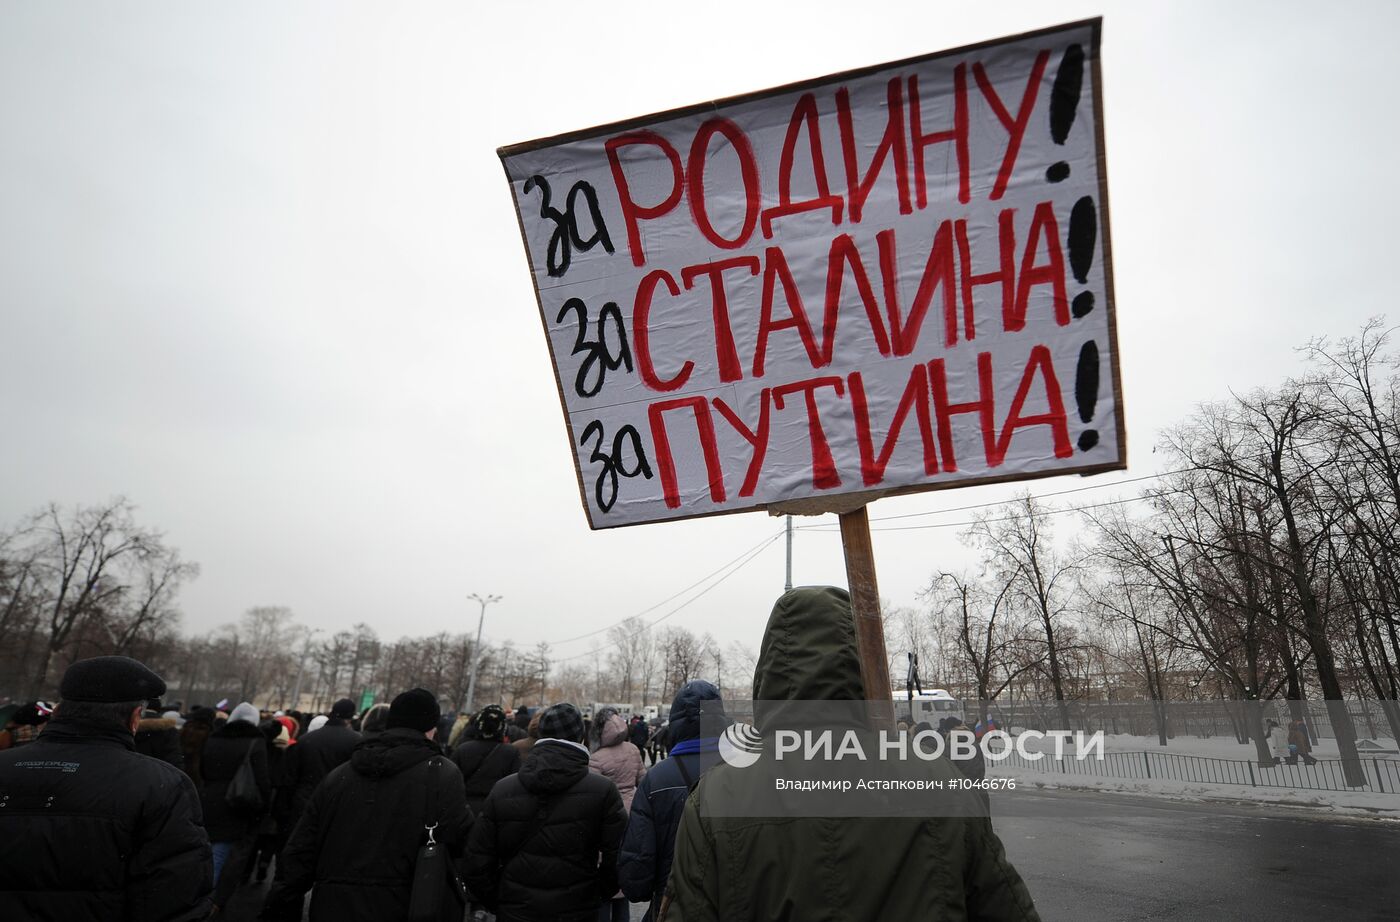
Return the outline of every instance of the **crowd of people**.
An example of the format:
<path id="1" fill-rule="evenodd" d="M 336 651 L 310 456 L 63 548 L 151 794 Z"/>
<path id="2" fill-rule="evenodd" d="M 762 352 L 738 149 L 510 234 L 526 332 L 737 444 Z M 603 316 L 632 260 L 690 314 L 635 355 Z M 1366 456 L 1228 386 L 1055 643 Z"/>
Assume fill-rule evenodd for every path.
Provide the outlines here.
<path id="1" fill-rule="evenodd" d="M 192 922 L 225 912 L 242 885 L 266 882 L 259 918 L 267 920 L 480 920 L 507 922 L 624 922 L 633 903 L 648 903 L 647 920 L 890 919 L 927 918 L 1036 919 L 1033 903 L 984 815 L 875 818 L 732 817 L 705 807 L 739 795 L 745 776 L 720 763 L 717 729 L 725 725 L 719 690 L 706 680 L 691 681 L 678 690 L 664 728 L 605 707 L 587 718 L 570 702 L 511 713 L 496 703 L 461 716 L 443 715 L 434 692 L 416 687 L 360 713 L 344 698 L 322 715 L 261 711 L 248 701 L 223 709 L 161 704 L 167 686 L 158 675 L 136 660 L 110 655 L 75 662 L 64 674 L 55 708 L 43 703 L 7 714 L 0 726 L 32 728 L 9 733 L 0 752 L 0 918 L 75 921 L 87 919 Z M 755 675 L 755 699 L 860 700 L 862 694 L 849 599 L 839 588 L 789 590 L 773 608 Z"/>

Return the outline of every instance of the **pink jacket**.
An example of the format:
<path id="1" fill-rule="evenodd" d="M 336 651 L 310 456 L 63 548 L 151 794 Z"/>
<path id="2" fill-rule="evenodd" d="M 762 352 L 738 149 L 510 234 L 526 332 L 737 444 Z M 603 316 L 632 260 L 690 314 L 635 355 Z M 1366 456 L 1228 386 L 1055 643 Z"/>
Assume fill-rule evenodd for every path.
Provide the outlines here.
<path id="1" fill-rule="evenodd" d="M 636 746 L 626 742 L 627 728 L 626 721 L 619 715 L 613 714 L 602 729 L 601 746 L 590 758 L 590 768 L 613 781 L 621 796 L 625 809 L 629 811 L 638 785 L 645 773 L 641 752 Z"/>

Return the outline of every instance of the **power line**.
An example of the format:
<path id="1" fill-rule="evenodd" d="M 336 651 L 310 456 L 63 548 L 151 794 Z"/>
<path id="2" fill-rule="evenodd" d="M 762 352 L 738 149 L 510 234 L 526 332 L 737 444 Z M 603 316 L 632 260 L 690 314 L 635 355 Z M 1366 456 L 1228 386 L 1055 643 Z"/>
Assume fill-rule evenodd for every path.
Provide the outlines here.
<path id="1" fill-rule="evenodd" d="M 763 539 L 734 558 L 689 585 L 656 603 L 633 614 L 600 628 L 552 643 L 557 646 L 565 644 L 600 634 L 632 619 L 646 614 L 659 608 L 690 591 L 755 551 L 760 551 L 770 543 L 783 535 L 784 531 L 780 531 Z"/>
<path id="2" fill-rule="evenodd" d="M 1181 468 L 1107 482 L 1095 483 L 1083 486 L 1033 495 L 1033 499 L 1044 499 L 1142 482 L 1190 472 L 1214 469 L 1198 464 Z M 889 521 L 968 511 L 1004 505 L 1011 500 L 985 502 L 929 511 L 877 517 L 871 517 L 870 522 Z M 1295 449 L 1304 449 L 1323 444 L 1336 444 L 1334 439 L 1316 439 L 1294 443 L 1290 446 Z M 829 526 L 798 526 L 809 529 L 816 527 L 824 528 Z"/>
<path id="3" fill-rule="evenodd" d="M 1110 482 L 1100 483 L 1034 495 L 1034 499 L 1043 499 L 1157 479 L 1176 474 L 1185 473 L 1197 468 L 1184 468 Z M 1004 505 L 1011 500 L 1003 500 L 980 503 L 931 511 L 878 517 L 871 517 L 870 522 L 898 520 L 967 511 Z"/>
<path id="4" fill-rule="evenodd" d="M 765 550 L 786 533 L 779 532 L 756 545 L 739 558 L 736 558 L 737 564 L 725 574 L 701 591 L 672 610 L 648 623 L 646 627 L 651 628 L 677 614 L 717 587 L 759 556 Z M 594 649 L 568 657 L 552 660 L 556 663 L 567 662 L 589 656 L 593 656 L 601 653 L 602 647 L 595 647 Z M 652 606 L 651 610 L 659 606 Z M 671 599 L 677 597 L 673 595 Z M 596 631 L 592 634 L 600 633 Z"/>
<path id="5" fill-rule="evenodd" d="M 1153 499 L 1162 494 L 1132 497 L 1086 505 L 1042 510 L 1029 514 L 1032 518 L 1084 511 Z M 870 529 L 874 531 L 902 531 L 960 527 L 965 527 L 979 524 L 979 520 L 963 520 L 965 521 L 935 523 L 923 525 L 899 526 Z M 833 532 L 840 530 L 838 525 L 820 525 L 798 526 L 805 530 Z M 998 518 L 980 520 L 988 523 L 1011 521 L 1026 518 L 1028 514 L 1017 514 Z M 989 506 L 1004 506 L 1016 502 L 1012 500 L 1004 502 L 985 504 Z M 1168 492 L 1181 492 L 1173 490 Z"/>

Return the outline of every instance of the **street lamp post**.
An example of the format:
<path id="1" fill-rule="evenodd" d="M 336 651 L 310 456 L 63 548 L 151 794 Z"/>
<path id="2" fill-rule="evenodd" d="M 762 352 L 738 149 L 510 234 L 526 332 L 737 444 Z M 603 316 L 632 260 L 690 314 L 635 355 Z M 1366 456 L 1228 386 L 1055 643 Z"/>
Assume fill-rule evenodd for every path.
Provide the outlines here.
<path id="1" fill-rule="evenodd" d="M 484 617 L 487 605 L 502 600 L 500 595 L 489 595 L 484 597 L 474 593 L 467 597 L 480 603 L 480 613 L 476 638 L 474 647 L 465 707 L 465 711 L 468 715 L 474 712 L 474 699 L 475 687 L 480 659 L 482 632 L 484 624 Z"/>

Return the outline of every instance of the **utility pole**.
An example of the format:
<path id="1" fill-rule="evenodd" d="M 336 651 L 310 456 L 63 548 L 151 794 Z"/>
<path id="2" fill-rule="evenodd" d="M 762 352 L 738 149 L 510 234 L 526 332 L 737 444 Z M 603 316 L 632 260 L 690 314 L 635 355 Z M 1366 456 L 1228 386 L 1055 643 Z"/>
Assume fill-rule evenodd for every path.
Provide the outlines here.
<path id="1" fill-rule="evenodd" d="M 300 698 L 305 661 L 308 654 L 311 641 L 315 634 L 320 633 L 322 629 L 313 629 L 308 634 L 304 643 L 302 654 L 300 658 L 292 695 L 292 708 L 300 711 Z"/>
<path id="2" fill-rule="evenodd" d="M 480 603 L 480 614 L 470 673 L 465 710 L 468 714 L 474 713 L 474 699 L 475 687 L 480 659 L 480 652 L 484 617 L 487 605 L 502 600 L 500 595 L 489 595 L 484 597 L 474 593 L 467 597 Z"/>
<path id="3" fill-rule="evenodd" d="M 793 587 L 792 574 L 793 540 L 793 524 L 792 515 L 786 517 L 786 574 L 785 591 L 791 591 Z"/>

